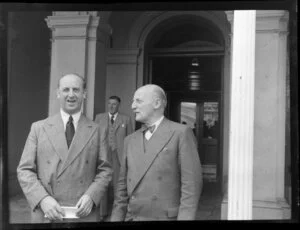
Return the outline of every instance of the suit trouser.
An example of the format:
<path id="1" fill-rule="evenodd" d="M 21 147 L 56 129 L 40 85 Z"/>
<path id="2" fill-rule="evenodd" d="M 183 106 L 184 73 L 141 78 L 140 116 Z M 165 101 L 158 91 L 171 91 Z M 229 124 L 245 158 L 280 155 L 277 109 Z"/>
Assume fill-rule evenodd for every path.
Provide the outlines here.
<path id="1" fill-rule="evenodd" d="M 109 154 L 108 160 L 111 164 L 113 169 L 112 181 L 109 183 L 108 188 L 100 202 L 100 215 L 101 217 L 110 216 L 113 208 L 114 196 L 116 185 L 117 185 L 120 168 L 120 165 L 117 154 L 118 154 L 116 149 L 112 151 L 110 147 L 108 156 Z"/>

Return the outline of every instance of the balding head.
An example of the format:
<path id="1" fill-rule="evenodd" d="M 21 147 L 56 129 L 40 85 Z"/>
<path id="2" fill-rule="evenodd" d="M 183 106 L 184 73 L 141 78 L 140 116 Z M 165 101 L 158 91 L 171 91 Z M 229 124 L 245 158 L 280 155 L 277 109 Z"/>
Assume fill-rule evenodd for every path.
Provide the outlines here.
<path id="1" fill-rule="evenodd" d="M 136 116 L 136 120 L 143 123 L 150 124 L 154 122 L 161 117 L 164 113 L 165 108 L 167 104 L 167 101 L 165 93 L 163 89 L 157 85 L 152 84 L 148 84 L 141 87 L 137 89 L 134 95 L 132 106 L 133 112 L 134 112 Z"/>
<path id="2" fill-rule="evenodd" d="M 151 94 L 153 99 L 159 99 L 161 101 L 161 105 L 164 110 L 167 104 L 167 99 L 164 91 L 160 86 L 153 84 L 148 84 L 139 88 L 138 90 L 143 90 L 148 93 Z"/>
<path id="3" fill-rule="evenodd" d="M 80 79 L 82 83 L 82 86 L 85 91 L 86 87 L 86 83 L 84 78 L 78 74 L 76 73 L 68 73 L 70 74 L 66 74 L 62 75 L 62 76 L 58 81 L 58 88 L 60 87 L 60 83 L 63 78 L 68 77 L 76 77 Z"/>
<path id="4" fill-rule="evenodd" d="M 57 98 L 58 98 L 60 102 L 60 106 L 62 110 L 69 114 L 74 114 L 80 111 L 83 101 L 86 97 L 86 92 L 84 88 L 85 83 L 83 78 L 76 74 L 66 74 L 59 80 L 57 92 Z"/>

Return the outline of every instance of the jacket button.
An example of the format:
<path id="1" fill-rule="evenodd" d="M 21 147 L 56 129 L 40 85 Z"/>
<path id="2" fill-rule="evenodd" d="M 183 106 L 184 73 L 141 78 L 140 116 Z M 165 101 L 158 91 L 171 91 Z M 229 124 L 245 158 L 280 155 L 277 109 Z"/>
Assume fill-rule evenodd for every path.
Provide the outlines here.
<path id="1" fill-rule="evenodd" d="M 152 198 L 152 200 L 157 200 L 157 196 L 155 194 Z"/>
<path id="2" fill-rule="evenodd" d="M 134 200 L 135 198 L 135 196 L 132 196 L 131 199 Z"/>

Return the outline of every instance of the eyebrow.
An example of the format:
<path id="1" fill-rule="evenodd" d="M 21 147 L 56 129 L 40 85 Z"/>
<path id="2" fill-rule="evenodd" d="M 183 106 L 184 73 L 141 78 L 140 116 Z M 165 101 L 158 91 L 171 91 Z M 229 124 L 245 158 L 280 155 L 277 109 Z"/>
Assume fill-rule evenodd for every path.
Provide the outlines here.
<path id="1" fill-rule="evenodd" d="M 77 88 L 81 88 L 79 87 L 72 87 L 66 86 L 61 88 L 74 88 L 72 89 Z"/>

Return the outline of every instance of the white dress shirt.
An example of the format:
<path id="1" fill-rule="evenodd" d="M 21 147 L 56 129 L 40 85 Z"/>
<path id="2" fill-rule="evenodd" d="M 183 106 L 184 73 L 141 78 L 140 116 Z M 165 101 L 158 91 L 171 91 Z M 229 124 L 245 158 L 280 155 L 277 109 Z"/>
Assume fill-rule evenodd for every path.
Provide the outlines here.
<path id="1" fill-rule="evenodd" d="M 118 112 L 114 114 L 114 119 L 113 117 L 114 123 L 118 114 Z M 111 120 L 112 114 L 108 113 L 109 117 L 109 121 L 111 122 Z"/>
<path id="2" fill-rule="evenodd" d="M 77 125 L 78 127 L 78 122 L 80 118 L 81 114 L 81 111 L 80 111 L 76 113 L 71 115 L 73 119 L 73 124 L 76 132 Z M 66 130 L 66 125 L 69 119 L 70 114 L 67 113 L 61 109 L 60 110 L 61 115 L 64 125 L 64 130 Z"/>
<path id="3" fill-rule="evenodd" d="M 155 128 L 153 132 L 151 133 L 148 129 L 145 133 L 145 137 L 148 141 L 149 140 L 157 129 L 158 127 L 162 121 L 164 117 L 163 115 L 162 117 L 155 122 L 151 125 L 150 126 L 156 125 L 155 126 Z"/>

